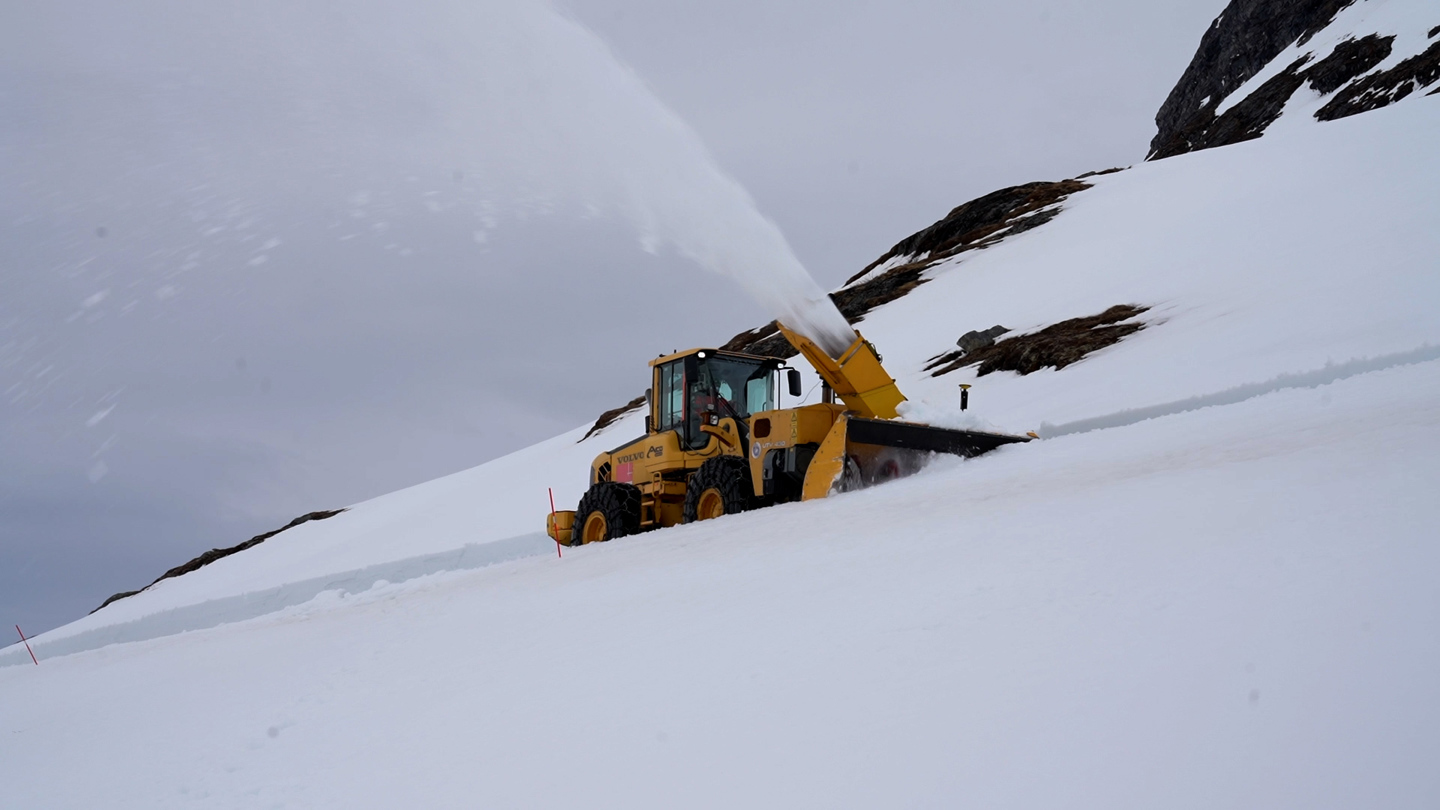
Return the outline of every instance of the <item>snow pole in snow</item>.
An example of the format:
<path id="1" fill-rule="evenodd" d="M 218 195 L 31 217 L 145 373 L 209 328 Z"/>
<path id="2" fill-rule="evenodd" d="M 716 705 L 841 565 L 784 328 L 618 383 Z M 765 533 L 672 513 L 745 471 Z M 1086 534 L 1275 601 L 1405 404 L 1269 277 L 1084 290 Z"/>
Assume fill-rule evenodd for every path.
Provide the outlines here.
<path id="1" fill-rule="evenodd" d="M 38 662 L 25 636 L 17 624 L 15 626 L 21 638 L 35 665 L 38 666 Z"/>
<path id="2" fill-rule="evenodd" d="M 547 487 L 547 492 L 549 496 L 552 520 L 552 524 L 553 526 L 556 513 L 553 495 L 553 488 Z M 556 541 L 557 553 L 557 558 L 563 558 L 563 555 L 561 551 L 561 545 L 557 537 Z"/>

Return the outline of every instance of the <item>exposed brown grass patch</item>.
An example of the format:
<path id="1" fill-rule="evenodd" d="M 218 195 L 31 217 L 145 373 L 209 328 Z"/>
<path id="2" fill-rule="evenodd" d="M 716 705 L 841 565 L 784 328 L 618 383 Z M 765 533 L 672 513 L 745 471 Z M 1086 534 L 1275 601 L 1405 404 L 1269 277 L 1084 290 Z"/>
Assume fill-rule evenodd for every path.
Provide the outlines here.
<path id="1" fill-rule="evenodd" d="M 1063 200 L 1071 194 L 1090 188 L 1090 184 L 1072 179 L 1056 182 L 1033 182 L 996 191 L 958 206 L 937 222 L 903 240 L 847 281 L 846 285 L 852 284 L 879 266 L 898 257 L 910 257 L 912 261 L 891 269 L 886 274 L 903 270 L 918 264 L 928 265 L 970 249 L 982 248 L 994 243 L 991 236 L 1008 236 L 1038 227 L 1053 218 L 1060 210 L 1040 211 Z"/>

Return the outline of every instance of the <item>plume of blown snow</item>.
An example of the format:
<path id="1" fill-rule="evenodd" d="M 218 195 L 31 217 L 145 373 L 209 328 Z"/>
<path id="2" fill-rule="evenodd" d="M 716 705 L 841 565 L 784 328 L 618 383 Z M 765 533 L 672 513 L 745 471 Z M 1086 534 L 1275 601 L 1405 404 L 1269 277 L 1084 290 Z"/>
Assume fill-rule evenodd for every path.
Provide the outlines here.
<path id="1" fill-rule="evenodd" d="M 51 190 L 56 205 L 120 198 L 163 215 L 203 209 L 211 232 L 281 215 L 279 200 L 305 196 L 316 208 L 363 216 L 408 205 L 472 212 L 484 231 L 536 213 L 608 213 L 633 222 L 647 250 L 667 247 L 736 282 L 773 315 L 835 352 L 853 340 L 850 327 L 802 265 L 777 226 L 760 212 L 743 186 L 721 169 L 699 137 L 590 31 L 543 0 L 300 3 L 272 0 L 116 4 L 102 0 L 57 0 L 25 11 L 29 24 L 0 33 L 0 51 L 31 73 L 33 93 L 53 82 L 64 97 L 89 93 L 90 102 L 54 106 L 45 143 L 25 145 L 26 158 L 0 170 L 0 181 Z M 64 30 L 64 37 L 26 37 L 15 31 Z M 456 181 L 421 199 L 433 177 Z"/>

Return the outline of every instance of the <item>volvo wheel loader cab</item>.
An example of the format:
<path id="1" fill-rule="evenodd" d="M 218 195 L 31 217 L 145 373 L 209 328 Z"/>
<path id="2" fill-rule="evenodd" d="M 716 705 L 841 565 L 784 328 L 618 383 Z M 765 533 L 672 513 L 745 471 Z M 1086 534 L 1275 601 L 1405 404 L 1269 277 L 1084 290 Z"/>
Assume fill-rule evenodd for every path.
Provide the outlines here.
<path id="1" fill-rule="evenodd" d="M 1028 441 L 1026 437 L 953 430 L 897 420 L 896 406 L 905 400 L 872 345 L 859 336 L 839 358 L 832 358 L 809 339 L 781 325 L 781 332 L 815 368 L 826 385 L 824 402 L 781 408 L 776 383 L 783 369 L 791 397 L 799 397 L 799 373 L 773 358 L 709 349 L 695 349 L 653 359 L 645 434 L 593 459 L 587 489 L 575 512 L 554 513 L 547 521 L 547 533 L 559 542 L 571 545 L 608 540 L 637 532 L 726 515 L 781 502 L 812 499 L 897 478 L 918 470 L 933 452 L 974 456 L 1006 443 Z"/>
<path id="2" fill-rule="evenodd" d="M 606 540 L 642 531 L 748 509 L 754 505 L 753 493 L 743 461 L 753 414 L 773 410 L 777 400 L 777 376 L 782 363 L 776 359 L 710 349 L 697 349 L 659 357 L 651 362 L 652 378 L 647 394 L 646 434 L 598 456 L 591 464 L 588 489 L 572 518 L 572 531 L 567 539 L 563 527 L 549 526 L 552 537 L 573 544 Z"/>

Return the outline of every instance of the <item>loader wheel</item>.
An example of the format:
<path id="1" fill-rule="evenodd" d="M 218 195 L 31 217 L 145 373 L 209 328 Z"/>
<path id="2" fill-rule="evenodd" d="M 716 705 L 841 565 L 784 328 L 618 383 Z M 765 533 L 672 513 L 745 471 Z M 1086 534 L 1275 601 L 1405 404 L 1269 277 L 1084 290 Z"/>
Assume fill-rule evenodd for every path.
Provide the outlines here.
<path id="1" fill-rule="evenodd" d="M 636 533 L 639 528 L 641 495 L 638 488 L 630 484 L 604 481 L 592 485 L 582 498 L 576 510 L 572 545 L 605 541 Z"/>
<path id="2" fill-rule="evenodd" d="M 743 459 L 733 456 L 723 456 L 706 460 L 690 479 L 687 487 L 682 521 L 688 523 L 746 511 L 756 506 L 749 464 Z"/>

